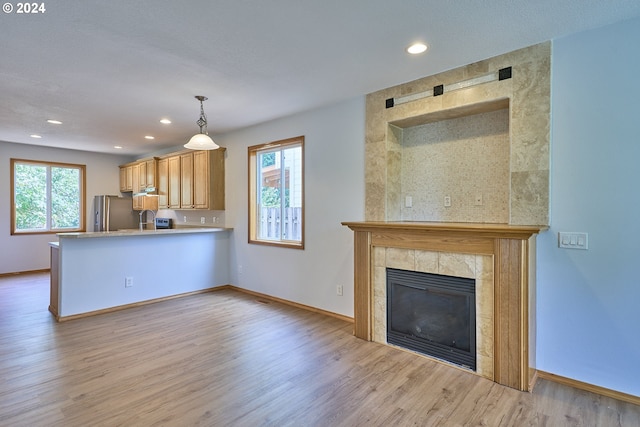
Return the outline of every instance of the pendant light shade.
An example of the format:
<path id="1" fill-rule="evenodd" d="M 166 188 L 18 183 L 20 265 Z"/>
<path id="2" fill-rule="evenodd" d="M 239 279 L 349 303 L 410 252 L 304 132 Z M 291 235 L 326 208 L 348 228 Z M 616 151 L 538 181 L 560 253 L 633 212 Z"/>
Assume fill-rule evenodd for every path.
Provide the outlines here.
<path id="1" fill-rule="evenodd" d="M 191 149 L 198 150 L 210 150 L 220 148 L 208 135 L 201 133 L 194 135 L 184 147 Z"/>
<path id="2" fill-rule="evenodd" d="M 196 122 L 200 128 L 200 132 L 192 137 L 187 144 L 184 145 L 185 148 L 196 150 L 211 150 L 220 148 L 208 135 L 207 128 L 207 119 L 203 107 L 203 101 L 207 100 L 208 98 L 204 96 L 195 96 L 196 99 L 200 101 L 201 107 L 201 112 L 199 120 Z"/>

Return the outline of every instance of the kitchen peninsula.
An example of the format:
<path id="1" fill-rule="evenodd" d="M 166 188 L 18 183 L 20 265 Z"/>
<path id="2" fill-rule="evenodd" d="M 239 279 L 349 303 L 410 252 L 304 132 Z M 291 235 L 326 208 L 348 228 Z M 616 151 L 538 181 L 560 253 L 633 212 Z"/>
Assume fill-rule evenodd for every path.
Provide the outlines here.
<path id="1" fill-rule="evenodd" d="M 228 267 L 230 228 L 182 228 L 163 230 L 129 230 L 110 232 L 83 232 L 58 234 L 59 242 L 51 242 L 51 300 L 49 309 L 59 321 L 65 320 L 137 305 L 180 295 L 205 291 L 229 283 L 229 271 Z"/>

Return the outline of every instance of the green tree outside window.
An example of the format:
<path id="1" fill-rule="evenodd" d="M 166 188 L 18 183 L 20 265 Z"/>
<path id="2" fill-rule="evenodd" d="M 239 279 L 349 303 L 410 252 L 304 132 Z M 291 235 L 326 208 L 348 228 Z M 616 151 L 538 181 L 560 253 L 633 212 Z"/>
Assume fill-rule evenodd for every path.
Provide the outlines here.
<path id="1" fill-rule="evenodd" d="M 76 231 L 84 229 L 82 214 L 84 203 L 84 165 L 73 165 L 26 161 L 12 159 L 13 178 L 12 182 L 13 206 L 14 220 L 12 226 L 12 234 L 69 231 Z"/>

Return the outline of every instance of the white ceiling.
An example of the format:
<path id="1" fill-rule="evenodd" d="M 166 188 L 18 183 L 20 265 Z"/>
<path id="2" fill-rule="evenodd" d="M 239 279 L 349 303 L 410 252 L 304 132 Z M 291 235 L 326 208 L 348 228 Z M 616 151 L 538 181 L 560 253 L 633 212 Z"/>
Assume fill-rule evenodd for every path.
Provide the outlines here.
<path id="1" fill-rule="evenodd" d="M 209 96 L 204 105 L 212 136 L 364 94 L 568 34 L 640 16 L 640 1 L 636 0 L 317 0 L 172 0 L 69 0 L 44 3 L 47 11 L 37 14 L 0 13 L 0 140 L 101 152 L 138 155 L 185 143 L 198 129 L 199 104 L 194 95 Z M 403 50 L 417 39 L 428 43 L 429 51 L 413 58 Z M 158 123 L 163 116 L 174 121 L 170 126 Z M 46 119 L 59 119 L 63 125 L 48 125 Z M 28 136 L 35 133 L 43 136 L 39 141 Z M 153 142 L 143 139 L 145 135 L 155 135 Z"/>

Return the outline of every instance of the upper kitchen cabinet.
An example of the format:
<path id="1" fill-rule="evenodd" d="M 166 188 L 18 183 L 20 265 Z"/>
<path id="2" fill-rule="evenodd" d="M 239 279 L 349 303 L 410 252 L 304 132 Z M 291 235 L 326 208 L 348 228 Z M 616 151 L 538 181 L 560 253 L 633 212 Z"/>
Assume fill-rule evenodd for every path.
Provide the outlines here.
<path id="1" fill-rule="evenodd" d="M 120 165 L 120 192 L 129 192 L 133 191 L 133 164 L 129 164 L 125 165 Z"/>
<path id="2" fill-rule="evenodd" d="M 169 179 L 168 158 L 162 158 L 157 161 L 157 193 L 159 197 L 158 199 L 159 209 L 167 209 L 168 207 Z"/>
<path id="3" fill-rule="evenodd" d="M 191 209 L 195 208 L 193 201 L 193 153 L 192 151 L 184 153 L 180 155 L 180 209 Z"/>
<path id="4" fill-rule="evenodd" d="M 225 182 L 224 157 L 226 149 L 222 147 L 216 150 L 196 151 L 193 152 L 193 202 L 195 209 L 221 210 L 225 210 Z"/>
<path id="5" fill-rule="evenodd" d="M 158 160 L 158 184 L 159 208 L 187 210 L 193 209 L 214 210 L 225 210 L 225 179 L 224 164 L 225 148 L 220 148 L 215 150 L 192 151 L 192 150 L 173 153 Z"/>
<path id="6" fill-rule="evenodd" d="M 149 188 L 154 188 L 156 185 L 156 158 L 146 159 L 120 166 L 120 191 L 123 192 L 135 192 L 133 193 L 143 192 Z"/>
<path id="7" fill-rule="evenodd" d="M 172 156 L 168 158 L 168 178 L 167 201 L 167 209 L 181 209 L 180 187 L 181 183 L 180 170 L 180 156 Z"/>
<path id="8" fill-rule="evenodd" d="M 139 163 L 136 163 L 132 165 L 132 192 L 137 193 L 141 191 L 140 188 L 140 175 L 139 173 L 140 167 Z"/>
<path id="9" fill-rule="evenodd" d="M 156 178 L 157 160 L 154 158 L 150 159 L 146 159 L 138 161 L 139 173 L 139 187 L 140 191 L 144 191 L 147 189 L 156 187 Z"/>

